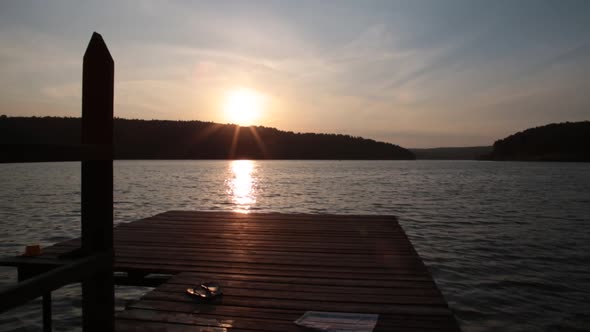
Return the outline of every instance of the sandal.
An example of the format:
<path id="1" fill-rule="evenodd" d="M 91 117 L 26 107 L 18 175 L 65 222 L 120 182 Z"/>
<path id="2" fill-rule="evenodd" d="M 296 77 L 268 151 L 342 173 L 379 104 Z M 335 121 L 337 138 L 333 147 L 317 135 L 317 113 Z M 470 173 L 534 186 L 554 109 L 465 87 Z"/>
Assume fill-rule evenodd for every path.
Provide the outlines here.
<path id="1" fill-rule="evenodd" d="M 192 288 L 186 288 L 186 292 L 191 295 L 196 296 L 200 298 L 209 299 L 222 295 L 221 289 L 218 283 L 214 282 L 206 282 Z"/>

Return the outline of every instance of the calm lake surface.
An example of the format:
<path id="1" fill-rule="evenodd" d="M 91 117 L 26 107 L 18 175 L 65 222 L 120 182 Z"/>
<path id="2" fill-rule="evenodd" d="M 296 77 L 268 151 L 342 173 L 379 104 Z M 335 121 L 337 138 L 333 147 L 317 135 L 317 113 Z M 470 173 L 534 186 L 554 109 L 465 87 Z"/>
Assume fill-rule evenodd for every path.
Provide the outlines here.
<path id="1" fill-rule="evenodd" d="M 588 331 L 590 327 L 590 164 L 449 161 L 115 161 L 115 223 L 132 221 L 169 210 L 217 210 L 353 214 L 395 214 L 433 275 L 464 331 Z M 47 245 L 80 235 L 80 163 L 0 164 L 0 255 L 20 254 L 26 244 L 38 243 Z M 54 330 L 73 330 L 80 324 L 80 286 L 72 285 L 54 293 Z M 0 315 L 0 331 L 38 331 L 41 325 L 40 300 Z M 121 287 L 117 291 L 117 306 L 122 309 L 126 300 L 136 297 L 146 289 Z M 2 268 L 0 272 L 0 284 L 5 285 L 15 281 L 14 269 Z"/>

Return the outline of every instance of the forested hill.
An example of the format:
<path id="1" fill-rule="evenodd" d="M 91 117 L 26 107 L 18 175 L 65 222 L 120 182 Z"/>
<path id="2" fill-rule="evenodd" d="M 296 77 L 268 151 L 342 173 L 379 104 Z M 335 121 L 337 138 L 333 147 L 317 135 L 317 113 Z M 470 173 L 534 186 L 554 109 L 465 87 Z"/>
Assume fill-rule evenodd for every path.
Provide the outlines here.
<path id="1" fill-rule="evenodd" d="M 197 121 L 174 121 L 114 119 L 114 130 L 115 159 L 277 159 L 416 159 L 413 153 L 396 145 L 347 135 L 333 134 L 296 133 L 264 127 L 246 127 Z M 61 145 L 78 144 L 80 140 L 81 122 L 80 118 L 36 117 L 11 117 L 1 116 L 0 121 L 0 144 L 4 144 L 1 161 L 18 159 L 18 148 L 14 149 L 14 144 L 50 144 Z"/>
<path id="2" fill-rule="evenodd" d="M 523 160 L 546 161 L 590 161 L 590 121 L 584 121 L 582 122 L 571 122 L 551 124 L 522 131 L 495 142 L 493 148 L 491 155 L 491 159 L 496 160 Z"/>

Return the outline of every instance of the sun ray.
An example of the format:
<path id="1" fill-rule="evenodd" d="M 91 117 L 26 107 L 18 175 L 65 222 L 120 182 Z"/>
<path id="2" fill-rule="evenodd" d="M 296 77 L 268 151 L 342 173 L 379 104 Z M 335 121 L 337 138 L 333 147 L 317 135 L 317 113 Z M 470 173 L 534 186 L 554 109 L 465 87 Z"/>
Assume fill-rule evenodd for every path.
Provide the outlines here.
<path id="1" fill-rule="evenodd" d="M 249 128 L 255 140 L 257 145 L 261 152 L 264 159 L 268 159 L 269 157 L 268 151 L 258 132 L 256 127 L 251 126 Z"/>
<path id="2" fill-rule="evenodd" d="M 230 148 L 229 155 L 229 159 L 234 159 L 237 146 L 238 138 L 239 138 L 240 126 L 238 125 L 236 125 L 234 131 Z"/>

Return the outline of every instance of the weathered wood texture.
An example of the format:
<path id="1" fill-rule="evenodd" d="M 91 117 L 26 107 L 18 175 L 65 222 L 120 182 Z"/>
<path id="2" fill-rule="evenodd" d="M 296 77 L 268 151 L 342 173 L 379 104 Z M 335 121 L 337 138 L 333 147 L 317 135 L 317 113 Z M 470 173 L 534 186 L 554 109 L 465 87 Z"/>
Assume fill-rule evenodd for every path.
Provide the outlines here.
<path id="1" fill-rule="evenodd" d="M 226 328 L 230 331 L 304 331 L 292 323 L 307 310 L 369 313 L 379 313 L 380 317 L 376 331 L 457 331 L 458 327 L 452 314 L 426 268 L 393 216 L 360 216 L 289 214 L 242 214 L 227 212 L 193 212 L 172 211 L 127 224 L 122 224 L 115 228 L 115 271 L 143 274 L 148 273 L 172 273 L 174 277 L 116 316 L 116 329 L 120 331 L 158 330 L 183 331 L 201 327 L 214 326 Z M 201 280 L 212 280 L 220 282 L 225 293 L 222 300 L 213 304 L 201 304 L 184 293 L 186 288 L 195 284 Z M 58 254 L 79 246 L 77 239 L 46 249 L 46 254 Z"/>

